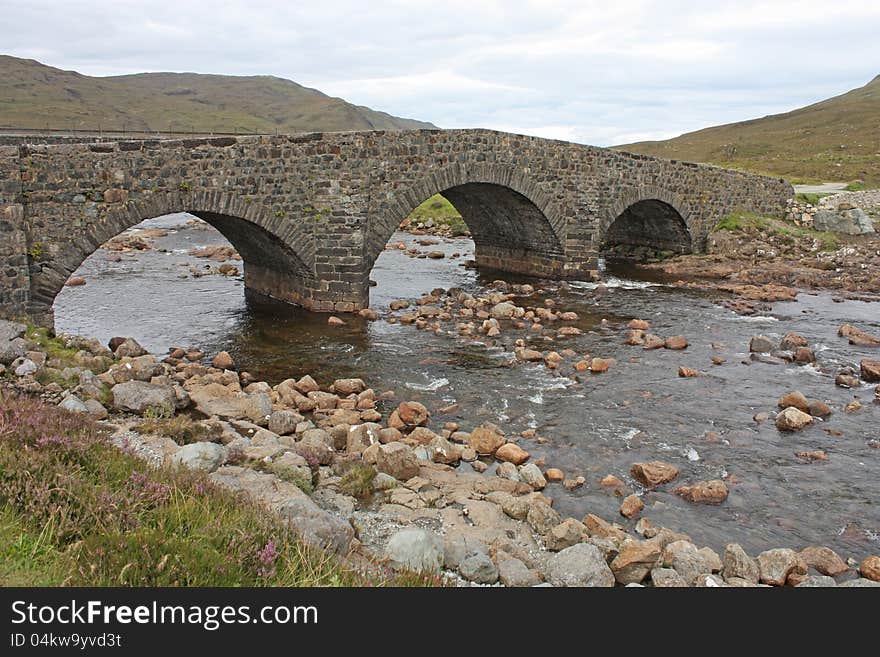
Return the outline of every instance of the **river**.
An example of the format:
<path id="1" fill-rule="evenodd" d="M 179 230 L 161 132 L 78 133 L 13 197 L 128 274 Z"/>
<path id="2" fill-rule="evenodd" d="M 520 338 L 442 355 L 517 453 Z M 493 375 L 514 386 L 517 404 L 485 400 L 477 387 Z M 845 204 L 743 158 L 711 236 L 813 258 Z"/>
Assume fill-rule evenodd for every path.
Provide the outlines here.
<path id="1" fill-rule="evenodd" d="M 240 367 L 271 383 L 308 373 L 324 385 L 339 377 L 361 377 L 375 390 L 394 390 L 399 399 L 418 399 L 434 410 L 458 403 L 458 410 L 434 417 L 433 426 L 456 420 L 465 431 L 484 421 L 493 421 L 512 434 L 532 427 L 545 442 L 522 438 L 519 445 L 571 477 L 583 475 L 588 483 L 574 492 L 553 484 L 546 490 L 560 513 L 580 518 L 589 512 L 627 524 L 617 513 L 621 499 L 597 482 L 609 472 L 641 492 L 628 475 L 632 462 L 661 459 L 681 468 L 681 482 L 726 478 L 731 496 L 720 506 L 693 505 L 673 495 L 672 487 L 644 493 L 645 516 L 654 524 L 685 532 L 696 542 L 721 550 L 728 541 L 740 542 L 751 554 L 773 547 L 828 545 L 844 556 L 860 558 L 880 548 L 880 452 L 869 443 L 879 438 L 880 405 L 873 403 L 873 387 L 848 390 L 833 385 L 837 370 L 878 352 L 849 345 L 836 331 L 844 321 L 880 334 L 879 306 L 857 301 L 834 302 L 829 294 L 801 294 L 797 302 L 777 303 L 765 316 L 741 317 L 719 305 L 720 293 L 706 293 L 635 278 L 629 270 L 610 271 L 602 287 L 583 282 L 551 283 L 527 305 L 537 305 L 551 295 L 563 310 L 577 311 L 582 334 L 536 348 L 575 351 L 618 360 L 608 372 L 572 380 L 540 365 L 503 366 L 512 356 L 514 332 L 504 331 L 498 344 L 488 344 L 386 322 L 347 318 L 345 327 L 328 328 L 326 317 L 267 300 L 246 298 L 241 277 L 189 276 L 190 266 L 204 267 L 208 261 L 186 255 L 189 248 L 226 243 L 218 233 L 186 225 L 187 215 L 168 215 L 140 225 L 169 229 L 169 235 L 154 240 L 155 250 L 127 253 L 114 263 L 103 248 L 86 260 L 75 275 L 87 279 L 86 286 L 65 288 L 55 301 L 56 330 L 97 337 L 132 336 L 157 354 L 171 347 L 197 345 L 210 353 L 227 349 Z M 416 297 L 438 287 L 476 291 L 496 278 L 526 281 L 497 273 L 482 274 L 460 265 L 473 254 L 473 243 L 465 239 L 443 239 L 429 249 L 464 255 L 456 259 L 411 259 L 399 250 L 385 250 L 372 272 L 371 306 L 383 313 L 392 299 Z M 834 408 L 831 417 L 797 433 L 780 433 L 771 420 L 757 425 L 752 416 L 761 411 L 774 412 L 778 396 L 795 389 Z M 749 358 L 748 338 L 759 333 L 779 338 L 790 330 L 804 335 L 817 353 L 818 367 L 766 362 Z M 635 317 L 649 320 L 658 335 L 685 334 L 691 345 L 684 352 L 625 346 L 619 323 Z M 794 453 L 819 449 L 826 451 L 829 461 L 806 463 Z M 680 364 L 702 371 L 698 378 L 678 378 Z M 855 399 L 864 407 L 851 415 L 842 410 Z M 393 239 L 413 244 L 417 238 L 400 232 Z M 711 364 L 713 355 L 727 359 L 721 366 Z"/>

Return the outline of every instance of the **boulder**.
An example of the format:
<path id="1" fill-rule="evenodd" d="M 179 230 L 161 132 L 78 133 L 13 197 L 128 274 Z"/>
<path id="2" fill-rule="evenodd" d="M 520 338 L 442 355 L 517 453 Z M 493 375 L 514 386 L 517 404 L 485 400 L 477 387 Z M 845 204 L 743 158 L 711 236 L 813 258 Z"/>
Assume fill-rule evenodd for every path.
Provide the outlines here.
<path id="1" fill-rule="evenodd" d="M 808 346 L 808 341 L 802 335 L 791 332 L 784 335 L 780 344 L 780 348 L 784 351 L 795 351 L 800 347 L 804 347 Z"/>
<path id="2" fill-rule="evenodd" d="M 494 454 L 505 442 L 504 436 L 495 427 L 483 425 L 472 430 L 468 436 L 467 444 L 479 454 L 488 455 Z"/>
<path id="3" fill-rule="evenodd" d="M 657 543 L 650 541 L 643 542 L 632 540 L 623 543 L 617 556 L 612 560 L 610 567 L 617 581 L 622 584 L 641 583 L 652 569 L 658 564 L 661 552 Z"/>
<path id="4" fill-rule="evenodd" d="M 576 544 L 585 541 L 589 536 L 585 526 L 580 522 L 574 519 L 569 518 L 554 526 L 545 536 L 545 545 L 548 550 L 555 551 L 559 551 Z"/>
<path id="5" fill-rule="evenodd" d="M 536 586 L 541 581 L 534 572 L 530 570 L 520 559 L 514 558 L 507 558 L 502 560 L 500 559 L 498 564 L 499 580 L 504 586 L 511 587 L 529 587 Z"/>
<path id="6" fill-rule="evenodd" d="M 688 587 L 688 583 L 672 568 L 653 568 L 650 572 L 651 581 L 655 587 Z"/>
<path id="7" fill-rule="evenodd" d="M 189 395 L 197 410 L 207 416 L 217 416 L 232 419 L 246 419 L 264 425 L 272 412 L 272 405 L 270 396 L 266 393 L 249 394 L 235 391 L 216 383 L 190 388 Z"/>
<path id="8" fill-rule="evenodd" d="M 749 347 L 749 351 L 753 353 L 769 353 L 777 348 L 775 344 L 770 338 L 761 335 L 751 337 Z"/>
<path id="9" fill-rule="evenodd" d="M 119 358 L 129 357 L 134 358 L 145 355 L 148 353 L 139 343 L 132 338 L 123 338 L 117 345 L 113 351 L 116 357 Z M 113 342 L 111 339 L 111 345 Z"/>
<path id="10" fill-rule="evenodd" d="M 333 384 L 333 390 L 336 394 L 346 396 L 348 395 L 361 393 L 365 390 L 366 386 L 363 380 L 359 378 L 349 378 L 345 379 L 337 379 Z"/>
<path id="11" fill-rule="evenodd" d="M 304 420 L 303 416 L 296 412 L 291 410 L 279 410 L 271 413 L 268 422 L 268 427 L 270 431 L 279 435 L 287 435 L 295 433 L 297 425 Z"/>
<path id="12" fill-rule="evenodd" d="M 880 556 L 875 555 L 871 555 L 862 560 L 859 569 L 861 577 L 876 582 L 880 582 Z"/>
<path id="13" fill-rule="evenodd" d="M 860 370 L 862 379 L 867 382 L 872 383 L 880 382 L 880 360 L 864 359 L 860 363 Z"/>
<path id="14" fill-rule="evenodd" d="M 727 487 L 722 480 L 710 480 L 706 481 L 697 482 L 691 485 L 683 485 L 676 488 L 675 493 L 681 497 L 693 503 L 719 505 L 727 499 L 729 492 Z"/>
<path id="15" fill-rule="evenodd" d="M 665 349 L 676 350 L 682 350 L 688 348 L 688 343 L 687 339 L 683 336 L 678 335 L 676 336 L 671 336 L 665 339 L 664 343 Z"/>
<path id="16" fill-rule="evenodd" d="M 158 409 L 173 410 L 179 403 L 173 387 L 165 385 L 154 384 L 141 381 L 129 381 L 115 385 L 112 389 L 113 405 L 116 409 L 142 415 L 149 409 Z"/>
<path id="17" fill-rule="evenodd" d="M 837 210 L 823 209 L 818 210 L 813 217 L 813 229 L 821 231 L 828 231 L 851 235 L 858 235 L 875 233 L 872 220 L 861 208 L 852 208 L 846 209 L 838 208 Z"/>
<path id="18" fill-rule="evenodd" d="M 670 482 L 678 476 L 679 472 L 678 468 L 670 464 L 659 461 L 636 463 L 631 466 L 631 475 L 638 481 L 648 488 L 653 488 L 659 485 Z"/>
<path id="19" fill-rule="evenodd" d="M 197 470 L 207 472 L 212 472 L 218 469 L 225 461 L 227 457 L 227 449 L 221 445 L 210 442 L 197 442 L 182 446 L 171 458 L 172 465 L 180 465 L 192 470 Z"/>
<path id="20" fill-rule="evenodd" d="M 213 359 L 211 365 L 215 368 L 223 370 L 232 369 L 234 368 L 234 362 L 229 353 L 225 351 L 220 351 Z"/>
<path id="21" fill-rule="evenodd" d="M 75 413 L 89 413 L 89 409 L 84 402 L 74 395 L 68 395 L 63 399 L 59 405 L 59 407 Z"/>
<path id="22" fill-rule="evenodd" d="M 376 456 L 376 467 L 379 472 L 385 473 L 399 480 L 405 481 L 419 474 L 419 463 L 413 450 L 403 443 L 397 442 L 392 442 L 380 446 Z"/>
<path id="23" fill-rule="evenodd" d="M 781 431 L 797 431 L 802 429 L 814 421 L 812 416 L 794 407 L 788 407 L 777 415 L 776 422 L 776 427 Z"/>
<path id="24" fill-rule="evenodd" d="M 789 407 L 793 407 L 803 412 L 809 412 L 809 402 L 805 396 L 799 391 L 792 391 L 794 392 L 789 392 L 780 397 L 777 403 L 778 407 L 784 409 Z"/>
<path id="25" fill-rule="evenodd" d="M 548 560 L 548 573 L 551 583 L 555 586 L 580 587 L 614 587 L 615 577 L 605 560 L 601 552 L 596 546 L 585 543 L 580 543 L 560 551 Z"/>
<path id="26" fill-rule="evenodd" d="M 443 541 L 440 536 L 429 530 L 417 528 L 405 528 L 392 535 L 386 545 L 384 555 L 387 562 L 393 568 L 410 570 L 418 572 L 439 572 L 444 562 L 444 548 Z"/>
<path id="27" fill-rule="evenodd" d="M 840 556 L 834 551 L 829 548 L 822 546 L 812 546 L 800 551 L 800 556 L 808 568 L 813 568 L 823 575 L 833 577 L 837 576 L 849 570 L 848 566 Z"/>
<path id="28" fill-rule="evenodd" d="M 481 551 L 473 551 L 468 555 L 459 563 L 458 570 L 461 575 L 464 579 L 482 584 L 492 584 L 498 581 L 499 577 L 499 572 L 496 566 L 485 552 Z"/>
<path id="29" fill-rule="evenodd" d="M 536 464 L 530 463 L 519 468 L 519 474 L 522 480 L 536 490 L 541 490 L 546 487 L 547 482 L 544 476 Z"/>
<path id="30" fill-rule="evenodd" d="M 637 516 L 644 508 L 644 504 L 639 496 L 635 495 L 629 495 L 622 502 L 619 510 L 620 514 L 625 517 L 631 519 Z"/>
<path id="31" fill-rule="evenodd" d="M 758 563 L 755 559 L 751 558 L 739 544 L 731 543 L 726 546 L 724 551 L 722 571 L 725 579 L 732 578 L 740 578 L 751 583 L 757 583 L 760 578 L 760 571 Z"/>
<path id="32" fill-rule="evenodd" d="M 213 482 L 230 489 L 244 491 L 258 502 L 275 512 L 308 544 L 318 549 L 329 549 L 341 554 L 347 554 L 350 550 L 350 546 L 354 533 L 349 523 L 323 510 L 307 495 L 293 483 L 282 480 L 273 475 L 260 473 L 248 468 L 233 466 L 223 466 L 209 476 Z"/>
<path id="33" fill-rule="evenodd" d="M 807 571 L 807 566 L 796 551 L 786 548 L 778 548 L 765 551 L 758 555 L 757 561 L 759 566 L 761 583 L 777 586 L 783 586 L 790 575 L 805 575 Z"/>
<path id="34" fill-rule="evenodd" d="M 506 443 L 497 449 L 495 453 L 495 458 L 500 461 L 506 461 L 514 464 L 515 465 L 520 465 L 530 458 L 530 454 L 529 453 L 514 443 Z"/>

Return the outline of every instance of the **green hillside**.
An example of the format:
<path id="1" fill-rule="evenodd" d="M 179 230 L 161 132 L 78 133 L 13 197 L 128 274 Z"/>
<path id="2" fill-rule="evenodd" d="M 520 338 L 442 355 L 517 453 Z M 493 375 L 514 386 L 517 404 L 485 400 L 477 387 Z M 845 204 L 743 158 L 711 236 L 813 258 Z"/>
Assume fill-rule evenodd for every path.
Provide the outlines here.
<path id="1" fill-rule="evenodd" d="M 662 157 L 708 163 L 786 177 L 798 181 L 848 181 L 862 180 L 873 186 L 880 186 L 880 75 L 866 85 L 841 95 L 787 113 L 699 130 L 669 140 L 621 145 L 616 149 Z"/>
<path id="2" fill-rule="evenodd" d="M 269 76 L 246 77 L 187 73 L 151 73 L 106 77 L 92 77 L 47 66 L 35 61 L 0 55 L 0 127 L 76 130 L 124 130 L 218 132 L 290 132 L 433 128 L 432 124 L 393 116 L 335 98 L 285 79 Z"/>

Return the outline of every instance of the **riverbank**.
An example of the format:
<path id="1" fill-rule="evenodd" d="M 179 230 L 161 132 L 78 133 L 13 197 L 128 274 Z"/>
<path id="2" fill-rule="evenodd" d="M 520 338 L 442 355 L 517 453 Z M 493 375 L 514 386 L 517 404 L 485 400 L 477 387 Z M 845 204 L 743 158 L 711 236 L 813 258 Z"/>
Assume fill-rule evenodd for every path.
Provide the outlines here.
<path id="1" fill-rule="evenodd" d="M 799 291 L 831 291 L 841 299 L 880 300 L 880 235 L 873 233 L 853 235 L 817 230 L 795 222 L 742 214 L 727 218 L 709 235 L 706 254 L 676 256 L 636 265 L 637 269 L 662 275 L 671 284 L 704 289 L 716 289 L 733 294 L 741 303 L 731 305 L 733 309 L 746 314 L 753 314 L 767 308 L 767 303 L 796 297 Z"/>
<path id="2" fill-rule="evenodd" d="M 392 567 L 441 573 L 459 583 L 503 584 L 703 586 L 792 585 L 870 585 L 880 577 L 878 556 L 848 562 L 826 547 L 766 550 L 754 558 L 733 543 L 720 554 L 671 529 L 651 526 L 636 494 L 623 495 L 629 485 L 610 472 L 600 484 L 621 494 L 620 513 L 631 527 L 589 513 L 584 519 L 564 518 L 553 508 L 553 490 L 583 487 L 586 478 L 564 473 L 533 458 L 528 449 L 535 432 L 513 435 L 492 424 L 445 422 L 417 401 L 395 399 L 392 392 L 371 390 L 361 379 L 339 379 L 322 386 L 306 374 L 271 386 L 239 370 L 226 352 L 209 358 L 198 350 L 174 348 L 161 360 L 149 354 L 132 339 L 114 339 L 109 346 L 69 335 L 53 339 L 34 329 L 4 323 L 4 354 L 23 352 L 5 373 L 5 384 L 81 416 L 92 416 L 112 442 L 156 467 L 161 480 L 168 467 L 201 472 L 201 480 L 243 494 L 276 514 L 312 547 L 330 547 L 352 564 L 383 562 Z M 635 462 L 626 476 L 648 490 L 668 488 L 692 504 L 724 504 L 728 491 L 724 481 L 680 481 L 678 467 L 665 462 Z M 510 298 L 490 305 L 497 314 L 517 306 Z"/>

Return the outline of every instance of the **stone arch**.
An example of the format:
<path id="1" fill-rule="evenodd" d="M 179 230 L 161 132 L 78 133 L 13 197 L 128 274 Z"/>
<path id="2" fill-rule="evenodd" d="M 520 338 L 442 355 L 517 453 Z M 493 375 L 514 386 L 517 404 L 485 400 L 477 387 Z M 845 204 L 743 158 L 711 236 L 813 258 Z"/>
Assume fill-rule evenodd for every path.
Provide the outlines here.
<path id="1" fill-rule="evenodd" d="M 39 271 L 31 274 L 30 313 L 36 315 L 44 314 L 51 318 L 53 301 L 72 273 L 106 241 L 147 219 L 180 212 L 192 214 L 212 225 L 233 245 L 242 257 L 246 287 L 262 293 L 296 303 L 301 301 L 303 286 L 314 277 L 311 261 L 315 252 L 309 236 L 302 234 L 300 227 L 272 213 L 262 205 L 228 193 L 207 191 L 203 192 L 176 192 L 152 195 L 146 199 L 130 201 L 110 208 L 95 221 L 71 233 L 69 240 L 48 261 L 39 263 Z"/>
<path id="2" fill-rule="evenodd" d="M 697 242 L 693 224 L 694 216 L 685 200 L 675 193 L 656 187 L 647 188 L 627 189 L 609 204 L 608 210 L 601 219 L 596 234 L 596 249 L 600 252 L 610 244 L 623 244 L 635 246 L 646 246 L 681 253 L 689 253 L 695 250 Z"/>
<path id="3" fill-rule="evenodd" d="M 563 269 L 566 219 L 552 199 L 524 169 L 494 164 L 481 166 L 454 165 L 433 170 L 408 186 L 394 189 L 385 188 L 369 213 L 371 219 L 365 244 L 366 271 L 370 270 L 393 233 L 404 219 L 420 204 L 435 194 L 442 194 L 457 208 L 472 234 L 476 246 L 478 263 L 500 269 L 535 275 L 559 274 Z"/>

